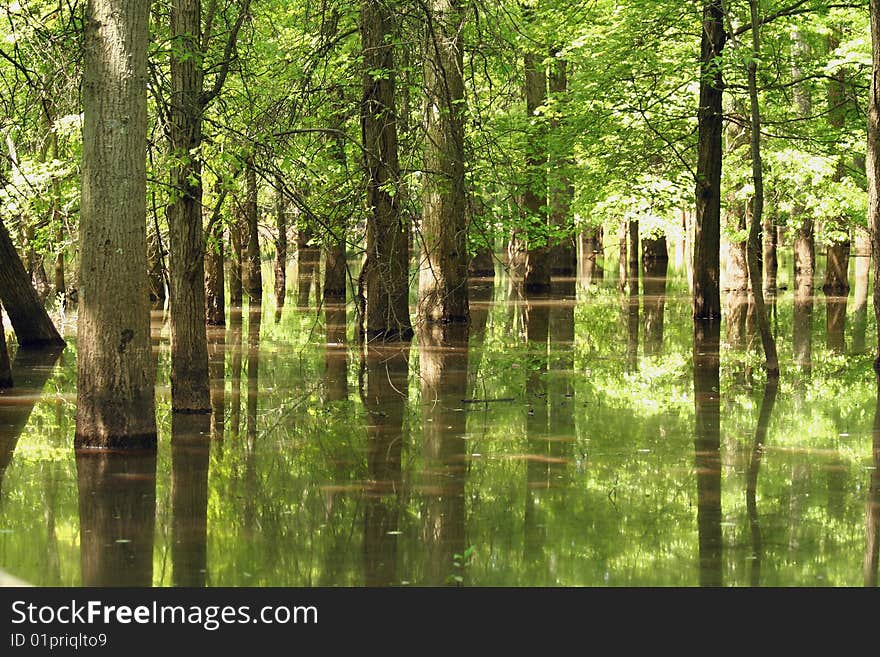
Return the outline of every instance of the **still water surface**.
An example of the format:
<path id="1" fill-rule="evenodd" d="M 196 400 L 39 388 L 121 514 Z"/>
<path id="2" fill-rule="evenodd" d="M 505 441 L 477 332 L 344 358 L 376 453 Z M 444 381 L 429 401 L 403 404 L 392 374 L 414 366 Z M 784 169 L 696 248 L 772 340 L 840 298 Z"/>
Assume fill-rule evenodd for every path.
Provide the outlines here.
<path id="1" fill-rule="evenodd" d="M 526 300 L 505 278 L 472 281 L 472 327 L 467 338 L 420 331 L 411 345 L 360 349 L 352 342 L 352 309 L 318 308 L 303 279 L 280 313 L 271 302 L 232 311 L 228 326 L 211 331 L 212 416 L 172 418 L 169 407 L 167 318 L 160 309 L 152 316 L 159 373 L 159 446 L 158 455 L 76 455 L 72 449 L 75 393 L 75 316 L 64 319 L 69 345 L 62 354 L 15 354 L 16 389 L 0 394 L 0 568 L 35 585 L 337 586 L 440 585 L 489 586 L 876 586 L 880 441 L 875 436 L 877 389 L 863 335 L 874 335 L 873 321 L 841 300 L 797 299 L 785 289 L 776 298 L 773 317 L 783 372 L 779 389 L 766 388 L 753 318 L 732 294 L 722 323 L 694 327 L 683 274 L 645 281 L 642 299 L 617 292 L 616 282 L 557 281 L 552 296 Z"/>

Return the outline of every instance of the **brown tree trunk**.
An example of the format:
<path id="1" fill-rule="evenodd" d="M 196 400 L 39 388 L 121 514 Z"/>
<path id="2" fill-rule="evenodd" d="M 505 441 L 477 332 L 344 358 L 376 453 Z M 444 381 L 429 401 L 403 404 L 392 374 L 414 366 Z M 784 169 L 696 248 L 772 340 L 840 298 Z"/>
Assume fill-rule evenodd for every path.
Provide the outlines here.
<path id="1" fill-rule="evenodd" d="M 628 263 L 627 259 L 628 243 L 627 235 L 628 233 L 628 224 L 625 222 L 621 222 L 618 235 L 619 256 L 618 259 L 618 288 L 620 292 L 625 292 L 627 288 L 628 272 Z"/>
<path id="2" fill-rule="evenodd" d="M 855 227 L 854 249 L 855 277 L 852 342 L 852 352 L 857 353 L 864 353 L 867 322 L 868 294 L 870 281 L 871 255 L 870 235 L 864 227 Z"/>
<path id="3" fill-rule="evenodd" d="M 778 248 L 777 239 L 777 228 L 774 224 L 771 216 L 765 215 L 762 225 L 762 270 L 763 290 L 769 295 L 776 295 L 778 267 L 778 261 L 777 252 Z"/>
<path id="4" fill-rule="evenodd" d="M 247 227 L 247 238 L 246 257 L 248 265 L 247 282 L 247 292 L 250 304 L 262 304 L 262 282 L 261 259 L 259 240 L 259 224 L 258 191 L 256 170 L 252 156 L 246 160 L 246 185 L 245 216 Z"/>
<path id="5" fill-rule="evenodd" d="M 721 318 L 721 308 L 719 277 L 722 150 L 723 80 L 721 67 L 718 63 L 727 37 L 723 27 L 724 14 L 722 0 L 705 0 L 702 27 L 700 93 L 698 116 L 699 129 L 697 161 L 696 212 L 693 264 L 694 301 L 693 314 L 696 319 Z"/>
<path id="6" fill-rule="evenodd" d="M 26 346 L 61 345 L 65 343 L 42 304 L 20 259 L 5 227 L 0 220 L 0 300 L 5 308 L 19 345 Z"/>
<path id="7" fill-rule="evenodd" d="M 201 31 L 200 0 L 173 0 L 171 7 L 171 34 L 175 44 L 171 51 L 170 147 L 176 163 L 171 172 L 172 199 L 168 207 L 171 295 L 170 317 L 171 333 L 171 404 L 174 411 L 190 413 L 208 413 L 210 409 L 207 355 L 204 240 L 202 218 L 202 178 L 199 151 L 201 143 L 202 77 L 199 36 Z"/>
<path id="8" fill-rule="evenodd" d="M 638 220 L 631 220 L 629 224 L 627 232 L 628 242 L 628 253 L 627 261 L 628 263 L 627 282 L 631 295 L 634 291 L 636 298 L 639 292 L 639 224 Z"/>
<path id="9" fill-rule="evenodd" d="M 80 232 L 80 259 L 77 349 L 77 396 L 75 445 L 80 448 L 156 447 L 155 392 L 155 368 L 152 356 L 146 250 L 147 59 L 149 4 L 146 0 L 131 0 L 121 3 L 104 0 L 89 0 L 86 8 L 83 91 L 83 173 Z"/>
<path id="10" fill-rule="evenodd" d="M 850 248 L 850 240 L 828 244 L 826 251 L 826 266 L 824 283 L 822 289 L 827 296 L 848 296 L 850 289 L 848 275 Z"/>
<path id="11" fill-rule="evenodd" d="M 464 95 L 462 33 L 467 12 L 460 7 L 460 0 L 429 0 L 428 25 L 424 72 L 426 94 L 425 165 L 422 220 L 418 315 L 424 321 L 444 323 L 465 323 L 469 322 L 467 273 L 468 267 L 465 173 L 464 164 Z"/>
<path id="12" fill-rule="evenodd" d="M 334 303 L 345 303 L 348 278 L 346 239 L 346 223 L 343 213 L 336 212 L 338 219 L 331 224 L 325 243 L 325 260 L 323 293 L 325 302 Z M 338 131 L 334 137 L 333 150 L 333 158 L 347 171 L 347 163 L 344 138 L 342 132 L 344 125 L 344 113 L 340 108 L 334 115 L 334 122 Z M 343 96 L 340 89 L 339 95 Z"/>
<path id="13" fill-rule="evenodd" d="M 488 246 L 479 250 L 471 259 L 468 272 L 468 276 L 476 278 L 491 278 L 495 277 L 494 256 L 492 248 Z"/>
<path id="14" fill-rule="evenodd" d="M 871 235 L 872 251 L 875 255 L 873 265 L 875 282 L 873 296 L 874 309 L 877 331 L 877 356 L 874 366 L 880 376 L 880 286 L 878 282 L 880 278 L 880 0 L 869 0 L 872 61 L 872 74 L 869 99 L 867 129 L 867 150 L 866 167 L 868 187 L 868 224 Z"/>
<path id="15" fill-rule="evenodd" d="M 167 273 L 164 264 L 164 258 L 163 247 L 160 236 L 157 228 L 151 227 L 148 233 L 147 244 L 148 253 L 147 253 L 150 296 L 150 301 L 164 303 L 166 299 L 166 295 Z"/>
<path id="16" fill-rule="evenodd" d="M 396 190 L 400 187 L 395 103 L 394 46 L 390 39 L 394 20 L 392 8 L 382 0 L 363 0 L 361 7 L 361 29 L 364 78 L 364 93 L 361 110 L 361 121 L 367 185 L 367 203 L 368 207 L 366 257 L 358 288 L 361 307 L 362 336 L 368 340 L 387 340 L 410 339 L 413 334 L 409 311 L 409 262 L 408 229 L 397 200 Z M 382 76 L 374 76 L 377 70 L 385 72 Z"/>

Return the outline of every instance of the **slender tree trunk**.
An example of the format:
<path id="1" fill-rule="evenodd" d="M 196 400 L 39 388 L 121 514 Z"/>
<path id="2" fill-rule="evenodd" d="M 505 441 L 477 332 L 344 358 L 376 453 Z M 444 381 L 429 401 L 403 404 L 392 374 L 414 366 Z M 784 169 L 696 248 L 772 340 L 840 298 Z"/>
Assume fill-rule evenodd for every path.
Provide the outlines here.
<path id="1" fill-rule="evenodd" d="M 855 237 L 854 241 L 855 251 L 855 280 L 852 339 L 852 352 L 857 353 L 864 353 L 867 322 L 868 294 L 869 290 L 871 261 L 871 246 L 869 232 L 862 226 L 855 228 Z"/>
<path id="2" fill-rule="evenodd" d="M 825 296 L 848 296 L 850 289 L 848 273 L 851 242 L 846 217 L 839 216 L 832 219 L 828 226 L 844 235 L 828 243 L 826 250 L 826 261 L 825 280 L 822 288 Z M 828 122 L 833 129 L 843 132 L 846 122 L 847 106 L 850 102 L 847 98 L 847 76 L 845 67 L 841 66 L 830 77 L 827 88 Z M 840 26 L 832 26 L 828 40 L 828 49 L 831 53 L 839 46 L 841 35 Z M 837 165 L 833 179 L 836 183 L 844 179 L 846 171 L 843 151 L 837 154 Z"/>
<path id="3" fill-rule="evenodd" d="M 167 272 L 164 265 L 164 258 L 163 247 L 157 226 L 155 226 L 155 222 L 151 222 L 151 225 L 148 231 L 147 257 L 150 294 L 150 301 L 164 303 L 166 299 L 166 286 L 171 287 L 167 283 Z"/>
<path id="4" fill-rule="evenodd" d="M 286 272 L 288 255 L 287 216 L 287 205 L 283 190 L 283 182 L 279 175 L 276 181 L 277 186 L 275 204 L 276 226 L 276 253 L 274 271 L 274 287 L 276 306 L 277 311 L 283 308 L 286 296 L 287 282 Z"/>
<path id="5" fill-rule="evenodd" d="M 752 56 L 748 65 L 748 82 L 750 102 L 751 130 L 751 152 L 754 193 L 752 201 L 752 213 L 748 241 L 748 257 L 749 273 L 757 320 L 766 361 L 765 365 L 769 379 L 775 381 L 779 375 L 779 365 L 775 340 L 772 333 L 764 300 L 762 276 L 758 266 L 764 200 L 763 175 L 760 140 L 761 121 L 757 83 L 757 63 L 760 56 L 760 33 L 757 0 L 749 0 L 752 26 Z"/>
<path id="6" fill-rule="evenodd" d="M 777 252 L 778 248 L 777 239 L 777 228 L 770 216 L 765 213 L 762 225 L 763 241 L 762 248 L 762 268 L 763 288 L 766 293 L 771 296 L 776 294 L 778 267 L 778 261 Z"/>
<path id="7" fill-rule="evenodd" d="M 627 222 L 621 222 L 618 234 L 619 257 L 618 260 L 618 290 L 625 293 L 627 287 L 628 271 L 628 263 L 627 258 L 628 242 L 627 238 L 628 230 L 628 226 Z"/>
<path id="8" fill-rule="evenodd" d="M 646 238 L 642 240 L 642 265 L 644 344 L 645 355 L 659 355 L 662 351 L 665 303 L 669 257 L 666 236 L 658 238 Z"/>
<path id="9" fill-rule="evenodd" d="M 410 339 L 413 334 L 409 311 L 409 262 L 408 229 L 397 200 L 396 190 L 400 187 L 395 103 L 394 46 L 390 39 L 394 17 L 391 5 L 383 0 L 363 0 L 361 7 L 361 29 L 364 75 L 363 79 L 364 93 L 361 111 L 361 121 L 367 185 L 367 204 L 368 208 L 366 258 L 359 283 L 361 309 L 362 335 L 368 340 L 385 340 Z M 374 71 L 383 71 L 382 76 L 376 76 Z"/>
<path id="10" fill-rule="evenodd" d="M 421 238 L 422 248 L 420 265 L 418 314 L 424 321 L 443 323 L 465 323 L 469 322 L 468 299 L 468 265 L 465 174 L 464 165 L 464 95 L 462 34 L 466 13 L 460 6 L 460 0 L 430 0 L 427 12 L 427 37 L 425 66 L 426 110 L 425 167 Z"/>
<path id="11" fill-rule="evenodd" d="M 636 298 L 639 293 L 639 220 L 631 220 L 629 224 L 627 233 L 628 237 L 628 263 L 627 282 L 631 293 L 635 292 Z"/>
<path id="12" fill-rule="evenodd" d="M 86 7 L 83 90 L 83 174 L 80 233 L 80 259 L 77 349 L 77 397 L 75 446 L 82 448 L 156 447 L 155 368 L 152 357 L 146 251 L 147 47 L 149 39 L 149 2 L 145 0 L 89 0 Z"/>
<path id="13" fill-rule="evenodd" d="M 702 27 L 700 93 L 698 120 L 699 126 L 696 195 L 696 217 L 693 264 L 694 303 L 693 310 L 696 319 L 720 318 L 721 313 L 720 288 L 719 280 L 722 149 L 723 87 L 722 69 L 719 62 L 727 36 L 723 27 L 724 12 L 721 0 L 705 0 Z"/>
<path id="14" fill-rule="evenodd" d="M 246 160 L 246 187 L 245 216 L 247 227 L 247 237 L 246 258 L 248 263 L 247 286 L 247 292 L 250 304 L 262 304 L 262 282 L 261 259 L 259 240 L 259 224 L 258 191 L 256 170 L 252 156 Z"/>
<path id="15" fill-rule="evenodd" d="M 40 346 L 63 345 L 64 341 L 58 332 L 36 292 L 5 227 L 0 219 L 0 300 L 5 308 L 20 346 Z"/>
<path id="16" fill-rule="evenodd" d="M 323 293 L 325 302 L 340 303 L 345 303 L 348 278 L 346 239 L 346 222 L 344 213 L 337 211 L 325 243 L 325 261 Z M 334 113 L 334 123 L 338 132 L 334 136 L 333 151 L 333 156 L 336 161 L 343 169 L 347 171 L 347 160 L 345 150 L 345 142 L 342 133 L 344 126 L 344 113 L 341 108 Z M 340 98 L 342 94 L 341 88 L 339 92 Z"/>

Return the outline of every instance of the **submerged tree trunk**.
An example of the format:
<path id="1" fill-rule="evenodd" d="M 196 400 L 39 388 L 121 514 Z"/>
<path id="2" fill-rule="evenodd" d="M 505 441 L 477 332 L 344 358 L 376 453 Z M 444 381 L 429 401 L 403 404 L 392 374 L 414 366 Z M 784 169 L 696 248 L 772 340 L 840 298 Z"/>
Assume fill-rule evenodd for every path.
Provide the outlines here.
<path id="1" fill-rule="evenodd" d="M 724 12 L 721 0 L 705 0 L 702 25 L 700 95 L 698 114 L 699 127 L 696 181 L 696 217 L 693 261 L 694 265 L 693 282 L 694 286 L 693 313 L 696 319 L 720 318 L 721 311 L 719 271 L 722 152 L 723 86 L 722 68 L 719 62 L 727 36 L 723 27 Z"/>
<path id="2" fill-rule="evenodd" d="M 225 294 L 225 278 L 224 273 L 225 251 L 223 239 L 223 227 L 220 221 L 215 221 L 206 249 L 205 264 L 206 321 L 209 326 L 224 326 L 226 321 Z"/>
<path id="3" fill-rule="evenodd" d="M 361 7 L 361 30 L 364 74 L 363 78 L 364 94 L 361 109 L 361 121 L 367 185 L 367 204 L 368 208 L 366 258 L 359 283 L 362 335 L 368 340 L 385 340 L 410 339 L 413 334 L 409 311 L 409 275 L 408 230 L 399 206 L 396 192 L 400 186 L 395 103 L 394 46 L 390 39 L 394 19 L 391 6 L 380 0 L 363 0 Z"/>
<path id="4" fill-rule="evenodd" d="M 425 68 L 426 110 L 425 167 L 418 314 L 422 320 L 441 323 L 465 323 L 469 322 L 467 273 L 468 265 L 465 174 L 464 163 L 464 97 L 462 31 L 466 15 L 458 0 L 430 0 L 429 5 Z"/>
<path id="5" fill-rule="evenodd" d="M 83 92 L 83 173 L 80 233 L 80 258 L 77 351 L 77 398 L 75 447 L 82 448 L 156 447 L 155 368 L 152 356 L 146 250 L 147 61 L 149 1 L 139 0 L 121 3 L 104 0 L 89 0 L 86 11 Z"/>
<path id="6" fill-rule="evenodd" d="M 228 227 L 229 238 L 232 248 L 231 256 L 229 264 L 230 305 L 234 308 L 240 308 L 243 304 L 243 220 L 243 212 L 241 206 L 236 202 L 233 212 L 232 224 Z"/>
<path id="7" fill-rule="evenodd" d="M 64 341 L 56 328 L 39 298 L 4 226 L 0 220 L 0 300 L 5 308 L 19 345 L 24 346 L 40 346 L 63 345 Z"/>
<path id="8" fill-rule="evenodd" d="M 659 355 L 662 351 L 666 287 L 669 258 L 666 236 L 658 238 L 646 238 L 642 240 L 642 269 L 644 340 L 644 355 Z"/>
<path id="9" fill-rule="evenodd" d="M 173 413 L 171 421 L 171 546 L 172 587 L 205 587 L 208 581 L 207 537 L 209 488 L 208 483 L 211 443 L 210 428 L 210 418 L 204 415 L 190 416 Z"/>
<path id="10" fill-rule="evenodd" d="M 168 207 L 170 254 L 171 301 L 170 314 L 171 336 L 171 401 L 173 410 L 183 412 L 206 413 L 210 411 L 207 356 L 204 242 L 202 219 L 202 178 L 199 151 L 201 143 L 201 113 L 202 74 L 199 37 L 201 30 L 200 0 L 174 0 L 171 7 L 171 34 L 175 44 L 171 51 L 170 146 L 175 163 L 171 173 L 172 199 Z"/>
<path id="11" fill-rule="evenodd" d="M 777 239 L 777 228 L 772 219 L 769 215 L 765 214 L 762 224 L 762 267 L 763 289 L 769 295 L 775 295 L 777 286 L 778 262 L 777 252 L 778 248 Z"/>

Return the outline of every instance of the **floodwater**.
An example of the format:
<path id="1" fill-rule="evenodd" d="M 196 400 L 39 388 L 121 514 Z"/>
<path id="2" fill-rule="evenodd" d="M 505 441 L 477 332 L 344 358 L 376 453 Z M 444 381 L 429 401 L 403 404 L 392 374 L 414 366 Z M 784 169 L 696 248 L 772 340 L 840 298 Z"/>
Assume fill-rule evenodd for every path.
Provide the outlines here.
<path id="1" fill-rule="evenodd" d="M 771 306 L 783 374 L 778 388 L 765 386 L 755 324 L 747 301 L 728 294 L 724 321 L 694 326 L 683 272 L 671 272 L 669 278 L 645 280 L 641 297 L 618 292 L 616 281 L 558 280 L 550 297 L 525 299 L 505 277 L 471 282 L 472 326 L 468 336 L 419 331 L 412 345 L 360 348 L 352 341 L 353 309 L 316 306 L 317 289 L 296 278 L 280 313 L 268 295 L 261 307 L 235 309 L 226 327 L 210 331 L 212 415 L 172 417 L 169 404 L 168 321 L 162 309 L 153 315 L 158 378 L 159 449 L 157 454 L 74 454 L 75 316 L 63 318 L 69 345 L 63 353 L 14 354 L 17 388 L 0 394 L 0 569 L 34 585 L 233 586 L 788 586 L 876 586 L 880 521 L 880 437 L 872 360 L 874 321 L 851 302 L 781 290 Z"/>

